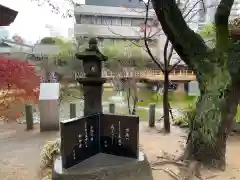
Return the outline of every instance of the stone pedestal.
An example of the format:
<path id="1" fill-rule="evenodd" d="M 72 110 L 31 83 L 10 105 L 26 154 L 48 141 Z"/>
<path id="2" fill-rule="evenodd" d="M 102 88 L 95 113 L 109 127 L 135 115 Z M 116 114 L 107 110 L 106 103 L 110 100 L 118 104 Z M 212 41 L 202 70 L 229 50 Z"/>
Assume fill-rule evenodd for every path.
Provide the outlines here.
<path id="1" fill-rule="evenodd" d="M 56 160 L 54 164 L 52 176 L 52 180 L 153 180 L 151 168 L 146 156 L 141 151 L 139 154 L 139 159 L 134 159 L 123 157 L 117 156 L 101 153 L 94 156 L 68 169 L 63 169 L 62 165 L 61 156 Z"/>
<path id="2" fill-rule="evenodd" d="M 40 118 L 40 130 L 41 132 L 55 130 L 59 130 L 59 105 L 60 85 L 59 83 L 41 83 L 40 86 L 39 104 Z"/>
<path id="3" fill-rule="evenodd" d="M 175 92 L 180 93 L 185 93 L 185 83 L 181 82 L 177 83 L 177 88 Z"/>
<path id="4" fill-rule="evenodd" d="M 48 131 L 58 131 L 59 129 L 60 124 L 59 123 L 59 106 L 58 101 L 54 100 L 40 100 L 39 102 L 40 120 L 40 130 L 41 132 Z"/>
<path id="5" fill-rule="evenodd" d="M 101 78 L 80 78 L 79 77 L 78 82 L 83 85 L 84 101 L 84 116 L 85 116 L 98 113 L 102 113 L 102 102 L 103 84 L 107 81 L 105 80 L 107 79 L 99 77 Z"/>

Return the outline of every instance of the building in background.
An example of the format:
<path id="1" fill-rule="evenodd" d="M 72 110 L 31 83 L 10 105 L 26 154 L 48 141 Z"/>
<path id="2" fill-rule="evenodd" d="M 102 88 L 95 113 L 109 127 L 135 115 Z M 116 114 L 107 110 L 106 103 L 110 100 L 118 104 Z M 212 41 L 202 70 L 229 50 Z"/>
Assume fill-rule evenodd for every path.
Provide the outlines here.
<path id="1" fill-rule="evenodd" d="M 123 7 L 134 8 L 143 8 L 145 7 L 143 3 L 141 1 L 143 0 L 85 0 L 85 5 L 88 5 L 103 6 L 120 7 L 125 6 Z"/>
<path id="2" fill-rule="evenodd" d="M 74 12 L 76 23 L 74 26 L 74 34 L 76 38 L 89 37 L 93 36 L 98 37 L 100 46 L 106 43 L 113 44 L 118 41 L 129 40 L 139 40 L 143 38 L 143 31 L 141 32 L 144 23 L 145 13 L 144 5 L 141 1 L 137 0 L 86 0 L 85 3 L 86 5 L 75 6 Z M 214 21 L 214 17 L 219 0 L 206 0 L 205 3 L 206 8 L 203 7 L 202 3 L 199 3 L 199 0 L 181 0 L 180 8 L 184 8 L 186 2 L 188 3 L 186 6 L 187 8 L 183 14 L 188 14 L 186 20 L 190 28 L 195 31 L 199 31 L 203 28 L 205 24 L 210 24 Z M 156 33 L 160 27 L 149 30 L 156 35 L 152 36 L 150 35 L 149 41 L 158 42 L 156 43 L 151 43 L 151 48 L 159 59 L 163 62 L 163 51 L 166 38 L 164 35 L 158 35 L 162 33 Z M 235 0 L 232 10 L 230 18 L 231 19 L 235 18 L 238 14 L 239 4 L 240 0 Z M 149 22 L 156 23 L 156 19 L 154 11 L 151 9 L 149 14 Z M 176 53 L 172 58 L 171 65 L 180 60 Z M 185 63 L 179 63 L 183 65 Z"/>
<path id="3" fill-rule="evenodd" d="M 206 8 L 205 11 L 199 11 L 199 20 L 198 29 L 201 30 L 204 26 L 206 24 L 210 24 L 214 22 L 214 18 L 216 11 L 218 5 L 220 1 L 218 0 L 206 0 L 205 3 Z M 240 12 L 239 13 L 240 7 L 240 0 L 235 0 L 231 10 L 231 13 L 229 19 L 232 20 L 237 17 L 238 17 Z M 199 8 L 203 9 L 201 2 L 199 5 Z"/>
<path id="4" fill-rule="evenodd" d="M 76 23 L 74 26 L 74 34 L 77 40 L 80 37 L 91 37 L 93 36 L 98 38 L 100 46 L 102 46 L 105 44 L 113 44 L 120 41 L 127 40 L 142 40 L 144 36 L 144 22 L 145 14 L 144 9 L 140 9 L 134 8 L 135 9 L 120 7 L 101 6 L 89 5 L 75 6 L 74 12 L 76 21 Z M 149 10 L 149 18 L 148 23 L 151 24 L 147 30 L 148 37 L 151 42 L 157 39 L 157 34 L 160 33 L 158 26 L 154 26 L 155 20 L 155 16 L 153 10 Z"/>

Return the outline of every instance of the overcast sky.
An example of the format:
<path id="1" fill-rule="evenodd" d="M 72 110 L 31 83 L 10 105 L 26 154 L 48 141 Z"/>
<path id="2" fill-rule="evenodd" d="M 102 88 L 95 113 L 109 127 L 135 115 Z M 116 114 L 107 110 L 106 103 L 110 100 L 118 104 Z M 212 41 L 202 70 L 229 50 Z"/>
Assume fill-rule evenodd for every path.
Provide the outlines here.
<path id="1" fill-rule="evenodd" d="M 44 5 L 42 6 L 38 6 L 36 2 L 31 2 L 31 0 L 0 0 L 0 4 L 1 4 L 15 10 L 19 12 L 19 13 L 17 17 L 13 23 L 8 28 L 10 32 L 10 35 L 18 34 L 24 38 L 28 41 L 32 41 L 34 42 L 39 39 L 50 34 L 48 29 L 46 27 L 47 23 L 53 26 L 55 30 L 55 31 L 59 32 L 62 36 L 66 36 L 67 38 L 68 32 L 68 28 L 69 28 L 73 27 L 74 21 L 74 19 L 65 19 L 61 18 L 61 15 L 57 15 L 51 12 L 51 10 L 48 6 Z M 68 8 L 72 7 L 68 4 L 64 3 L 64 0 L 52 0 L 50 1 L 60 5 L 61 8 L 62 6 L 62 11 L 66 10 L 67 6 Z M 84 0 L 79 0 L 78 2 L 82 4 L 86 1 Z"/>

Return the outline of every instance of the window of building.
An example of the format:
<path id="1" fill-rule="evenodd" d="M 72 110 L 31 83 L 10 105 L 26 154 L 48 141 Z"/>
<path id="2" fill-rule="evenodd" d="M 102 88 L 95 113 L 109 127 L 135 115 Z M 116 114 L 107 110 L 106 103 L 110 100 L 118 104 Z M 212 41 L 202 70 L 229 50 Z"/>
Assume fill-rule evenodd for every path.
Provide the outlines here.
<path id="1" fill-rule="evenodd" d="M 76 15 L 76 19 L 75 17 L 76 21 L 76 23 L 79 24 L 81 24 L 81 19 L 82 15 Z"/>
<path id="2" fill-rule="evenodd" d="M 115 17 L 117 18 L 113 17 L 112 20 L 112 25 L 121 26 L 122 25 L 121 18 L 119 18 Z"/>
<path id="3" fill-rule="evenodd" d="M 132 19 L 132 26 L 136 26 L 139 27 L 143 22 L 144 24 L 144 19 Z"/>
<path id="4" fill-rule="evenodd" d="M 131 26 L 131 19 L 129 18 L 122 18 L 122 26 Z"/>
<path id="5" fill-rule="evenodd" d="M 93 16 L 92 18 L 93 24 L 96 24 L 101 25 L 102 23 L 102 17 L 100 16 Z"/>
<path id="6" fill-rule="evenodd" d="M 109 17 L 103 17 L 102 20 L 102 24 L 107 25 L 111 25 L 111 18 Z"/>
<path id="7" fill-rule="evenodd" d="M 92 16 L 86 15 L 82 16 L 81 17 L 81 24 L 93 24 L 93 20 Z"/>

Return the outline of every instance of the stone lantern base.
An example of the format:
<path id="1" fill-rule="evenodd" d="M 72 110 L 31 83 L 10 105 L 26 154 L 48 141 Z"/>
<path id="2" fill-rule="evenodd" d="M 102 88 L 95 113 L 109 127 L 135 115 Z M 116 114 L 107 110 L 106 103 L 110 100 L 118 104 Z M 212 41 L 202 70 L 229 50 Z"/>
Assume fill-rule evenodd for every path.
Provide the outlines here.
<path id="1" fill-rule="evenodd" d="M 105 78 L 97 77 L 89 77 L 87 78 L 78 78 L 77 81 L 81 84 L 83 85 L 84 101 L 84 116 L 85 116 L 97 113 L 102 113 L 102 99 L 103 89 L 103 85 L 106 81 L 106 79 Z"/>
<path id="2" fill-rule="evenodd" d="M 101 153 L 94 156 L 68 169 L 63 169 L 62 167 L 61 156 L 56 160 L 54 164 L 52 176 L 52 180 L 91 180 L 89 179 L 103 180 L 153 180 L 151 168 L 146 156 L 143 152 L 139 152 L 139 159 L 134 159 L 123 157 L 106 154 Z"/>

